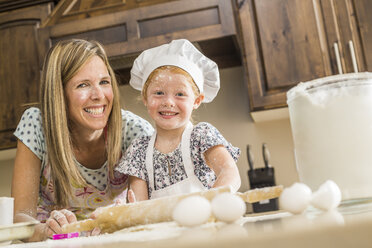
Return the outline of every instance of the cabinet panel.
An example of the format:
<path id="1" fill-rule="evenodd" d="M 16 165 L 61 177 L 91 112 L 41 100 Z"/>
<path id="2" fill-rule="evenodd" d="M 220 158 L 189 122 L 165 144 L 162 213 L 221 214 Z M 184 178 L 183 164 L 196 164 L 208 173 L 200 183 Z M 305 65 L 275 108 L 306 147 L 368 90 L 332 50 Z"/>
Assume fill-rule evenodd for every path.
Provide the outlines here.
<path id="1" fill-rule="evenodd" d="M 67 8 L 71 5 L 76 6 L 84 1 L 62 0 L 53 12 L 47 21 L 43 22 L 39 30 L 41 39 L 47 42 L 39 45 L 40 54 L 45 55 L 49 46 L 59 40 L 71 38 L 84 38 L 97 40 L 104 44 L 107 53 L 114 68 L 124 73 L 130 68 L 136 56 L 141 52 L 146 49 L 169 42 L 174 39 L 185 38 L 195 43 L 209 56 L 217 61 L 218 65 L 222 68 L 232 65 L 241 64 L 237 45 L 235 41 L 236 35 L 236 27 L 231 2 L 226 0 L 167 0 L 129 0 L 122 3 L 128 7 L 132 2 L 132 7 L 126 10 L 116 11 L 109 14 L 103 14 L 82 19 L 76 19 L 66 22 L 64 17 L 73 10 Z M 97 10 L 99 5 L 110 2 L 96 1 L 94 6 Z M 91 12 L 88 8 L 85 13 L 88 17 Z M 227 49 L 223 49 L 225 44 L 231 46 Z M 79 7 L 80 11 L 85 8 Z M 115 0 L 110 3 L 119 2 Z M 99 9 L 104 9 L 102 5 Z"/>
<path id="2" fill-rule="evenodd" d="M 40 23 L 41 18 L 45 18 L 50 9 L 49 5 L 45 5 L 6 12 L 0 14 L 0 49 L 1 53 L 0 60 L 0 129 L 0 149 L 15 147 L 17 141 L 12 135 L 25 108 L 31 104 L 38 102 L 38 95 L 40 75 L 40 70 L 42 62 L 38 54 L 38 40 L 37 28 Z"/>
<path id="3" fill-rule="evenodd" d="M 286 104 L 286 91 L 300 81 L 305 81 L 324 76 L 329 75 L 331 70 L 329 58 L 327 55 L 327 49 L 324 31 L 317 2 L 312 0 L 252 0 L 248 1 L 244 1 L 238 10 L 241 27 L 242 40 L 243 44 L 244 64 L 246 71 L 247 82 L 250 93 L 250 102 L 252 111 L 285 106 Z"/>
<path id="4" fill-rule="evenodd" d="M 354 3 L 356 17 L 360 34 L 361 44 L 360 48 L 362 55 L 363 53 L 363 58 L 359 64 L 364 71 L 372 71 L 372 17 L 371 13 L 372 9 L 372 0 L 356 0 L 352 2 Z"/>

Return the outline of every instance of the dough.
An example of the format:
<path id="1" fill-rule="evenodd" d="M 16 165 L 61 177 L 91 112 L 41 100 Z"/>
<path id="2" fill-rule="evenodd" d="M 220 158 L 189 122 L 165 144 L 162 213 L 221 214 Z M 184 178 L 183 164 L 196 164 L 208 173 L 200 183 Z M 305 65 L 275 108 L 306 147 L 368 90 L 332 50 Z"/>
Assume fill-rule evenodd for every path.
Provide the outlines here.
<path id="1" fill-rule="evenodd" d="M 310 203 L 312 196 L 312 192 L 310 188 L 305 184 L 301 183 L 294 183 L 293 185 L 287 188 L 285 188 L 279 198 L 279 200 L 280 208 L 286 211 L 290 212 L 294 214 L 299 214 L 303 212 L 308 206 Z"/>
<path id="2" fill-rule="evenodd" d="M 311 203 L 314 207 L 324 210 L 329 210 L 337 208 L 341 201 L 342 195 L 341 197 L 341 192 L 338 186 L 335 182 L 331 180 L 327 180 L 326 182 L 321 185 L 317 191 L 313 194 L 312 198 Z"/>
<path id="3" fill-rule="evenodd" d="M 244 201 L 238 196 L 234 194 L 230 193 L 224 193 L 217 195 L 212 201 L 211 206 L 212 204 L 212 212 L 215 217 L 219 220 L 225 222 L 231 223 L 237 220 L 245 214 L 246 210 L 246 206 Z"/>
<path id="4" fill-rule="evenodd" d="M 175 207 L 172 214 L 173 220 L 177 222 L 180 225 L 189 227 L 194 226 L 200 225 L 208 221 L 208 220 L 211 215 L 211 205 L 209 201 L 205 197 L 197 196 L 190 196 L 180 201 Z"/>

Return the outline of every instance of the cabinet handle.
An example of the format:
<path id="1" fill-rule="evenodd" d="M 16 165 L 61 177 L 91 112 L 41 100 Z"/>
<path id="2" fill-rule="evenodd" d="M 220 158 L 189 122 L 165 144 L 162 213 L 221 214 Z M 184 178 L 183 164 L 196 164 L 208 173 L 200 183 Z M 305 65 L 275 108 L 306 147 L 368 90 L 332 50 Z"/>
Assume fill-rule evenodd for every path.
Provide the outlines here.
<path id="1" fill-rule="evenodd" d="M 358 67 L 356 59 L 355 52 L 353 44 L 353 42 L 351 39 L 349 42 L 349 47 L 352 61 L 354 72 L 357 73 L 358 71 Z"/>
<path id="2" fill-rule="evenodd" d="M 337 66 L 339 74 L 343 74 L 341 63 L 339 50 L 337 42 L 335 42 L 334 45 L 335 54 L 336 58 Z"/>

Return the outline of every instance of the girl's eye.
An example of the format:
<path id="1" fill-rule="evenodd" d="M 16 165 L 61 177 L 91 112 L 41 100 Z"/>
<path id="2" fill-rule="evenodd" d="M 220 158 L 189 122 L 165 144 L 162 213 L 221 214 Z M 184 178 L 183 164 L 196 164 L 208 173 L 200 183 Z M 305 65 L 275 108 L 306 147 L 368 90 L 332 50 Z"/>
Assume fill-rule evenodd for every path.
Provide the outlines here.
<path id="1" fill-rule="evenodd" d="M 185 96 L 185 94 L 181 92 L 180 92 L 175 95 L 177 96 Z"/>
<path id="2" fill-rule="evenodd" d="M 162 95 L 165 94 L 161 91 L 155 91 L 155 95 Z"/>

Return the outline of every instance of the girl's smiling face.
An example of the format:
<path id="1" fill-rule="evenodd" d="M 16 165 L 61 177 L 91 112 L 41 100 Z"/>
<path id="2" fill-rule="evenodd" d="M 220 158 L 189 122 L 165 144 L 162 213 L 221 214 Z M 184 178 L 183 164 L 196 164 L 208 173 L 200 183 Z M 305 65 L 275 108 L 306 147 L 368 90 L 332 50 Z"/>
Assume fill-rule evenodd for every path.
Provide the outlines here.
<path id="1" fill-rule="evenodd" d="M 161 70 L 152 78 L 148 85 L 144 102 L 152 119 L 155 121 L 157 129 L 170 130 L 181 128 L 183 129 L 189 121 L 191 117 L 192 111 L 198 107 L 204 98 L 203 95 L 196 97 L 191 84 L 192 84 L 186 76 L 181 74 L 172 72 L 168 70 Z"/>
<path id="2" fill-rule="evenodd" d="M 103 129 L 106 125 L 112 108 L 113 94 L 111 79 L 106 66 L 101 58 L 97 56 L 94 56 L 84 64 L 77 74 L 68 81 L 65 86 L 65 91 L 67 103 L 69 120 L 70 120 L 73 129 L 77 129 L 90 130 L 94 131 Z"/>

